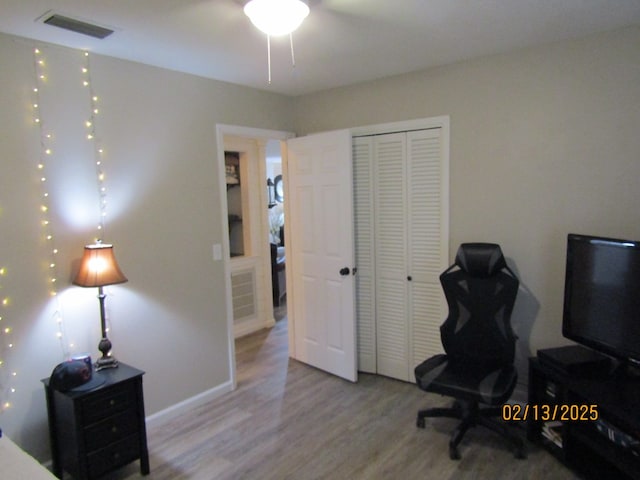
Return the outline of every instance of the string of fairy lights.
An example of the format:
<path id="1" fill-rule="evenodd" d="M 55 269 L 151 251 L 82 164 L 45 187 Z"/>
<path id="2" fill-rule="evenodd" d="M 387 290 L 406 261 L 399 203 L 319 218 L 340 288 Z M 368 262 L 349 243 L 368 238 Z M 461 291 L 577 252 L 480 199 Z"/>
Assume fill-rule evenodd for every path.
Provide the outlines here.
<path id="1" fill-rule="evenodd" d="M 97 239 L 102 239 L 104 235 L 107 211 L 107 191 L 105 183 L 105 174 L 103 168 L 104 149 L 99 138 L 96 134 L 96 120 L 99 113 L 98 103 L 100 98 L 95 94 L 91 77 L 90 60 L 89 52 L 83 52 L 84 60 L 84 65 L 82 69 L 83 78 L 82 82 L 83 86 L 87 89 L 90 102 L 90 115 L 85 124 L 87 131 L 86 138 L 93 143 L 94 158 L 99 199 L 99 223 L 97 227 L 98 232 Z"/>
<path id="2" fill-rule="evenodd" d="M 4 291 L 4 281 L 7 275 L 7 267 L 0 267 L 0 293 L 2 293 L 2 298 L 0 301 L 1 310 L 0 311 L 0 335 L 1 339 L 0 348 L 0 377 L 0 390 L 2 400 L 0 404 L 0 413 L 10 408 L 12 404 L 9 394 L 15 393 L 16 389 L 12 385 L 12 378 L 17 376 L 17 371 L 7 371 L 9 367 L 6 362 L 5 358 L 8 357 L 8 353 L 13 347 L 13 343 L 11 337 L 12 329 L 5 317 L 10 305 L 10 298 Z"/>
<path id="3" fill-rule="evenodd" d="M 99 219 L 95 241 L 100 242 L 104 238 L 107 213 L 107 190 L 105 181 L 104 162 L 105 152 L 101 139 L 96 132 L 96 128 L 97 118 L 100 112 L 99 107 L 99 99 L 94 90 L 91 74 L 90 57 L 89 52 L 83 51 L 84 64 L 81 70 L 83 75 L 82 84 L 87 90 L 89 101 L 89 109 L 90 113 L 89 117 L 85 122 L 87 140 L 92 142 L 99 203 Z M 109 331 L 108 324 L 105 330 Z"/>
<path id="4" fill-rule="evenodd" d="M 68 358 L 72 344 L 67 345 L 61 304 L 58 294 L 57 279 L 58 275 L 57 260 L 58 251 L 50 219 L 50 196 L 47 181 L 47 172 L 54 157 L 54 136 L 42 118 L 41 95 L 48 83 L 47 61 L 41 49 L 35 47 L 33 51 L 34 59 L 35 85 L 33 89 L 33 107 L 34 123 L 38 126 L 40 135 L 40 153 L 37 166 L 41 188 L 40 208 L 42 232 L 48 253 L 48 274 L 47 283 L 50 297 L 55 298 L 55 309 L 52 316 L 56 326 L 56 337 L 59 342 L 63 358 Z"/>

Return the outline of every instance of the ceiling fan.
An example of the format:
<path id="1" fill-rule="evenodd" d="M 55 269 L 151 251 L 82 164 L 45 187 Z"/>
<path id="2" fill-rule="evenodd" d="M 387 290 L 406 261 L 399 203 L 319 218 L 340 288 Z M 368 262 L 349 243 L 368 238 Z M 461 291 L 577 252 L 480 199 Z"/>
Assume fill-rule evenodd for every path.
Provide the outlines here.
<path id="1" fill-rule="evenodd" d="M 289 35 L 290 39 L 292 65 L 295 69 L 295 59 L 293 43 L 293 31 L 295 31 L 309 14 L 309 7 L 303 0 L 249 0 L 244 7 L 244 12 L 251 21 L 256 27 L 267 35 L 268 84 L 271 84 L 271 44 L 270 40 L 272 36 L 278 36 Z"/>
<path id="2" fill-rule="evenodd" d="M 244 12 L 255 26 L 269 36 L 277 36 L 290 34 L 297 29 L 309 13 L 309 7 L 303 0 L 249 0 L 244 7 Z"/>

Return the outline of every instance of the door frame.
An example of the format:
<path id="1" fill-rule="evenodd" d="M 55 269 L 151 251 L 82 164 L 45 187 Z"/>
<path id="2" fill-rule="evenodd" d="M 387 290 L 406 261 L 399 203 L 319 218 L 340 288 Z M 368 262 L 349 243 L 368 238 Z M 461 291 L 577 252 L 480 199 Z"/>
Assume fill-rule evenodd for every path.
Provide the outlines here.
<path id="1" fill-rule="evenodd" d="M 447 114 L 441 116 L 431 117 L 402 121 L 356 127 L 350 129 L 352 136 L 366 136 L 380 134 L 385 134 L 398 132 L 436 128 L 442 128 L 443 152 L 443 157 L 449 160 L 449 140 L 450 118 Z"/>
<path id="2" fill-rule="evenodd" d="M 224 149 L 224 139 L 226 135 L 262 140 L 274 140 L 285 141 L 296 136 L 292 132 L 272 130 L 223 124 L 216 124 L 216 140 L 218 168 L 219 210 L 222 241 L 222 259 L 225 285 L 226 313 L 227 324 L 229 375 L 232 390 L 237 389 L 234 327 L 231 280 L 229 232 L 227 217 L 227 207 Z M 264 193 L 266 194 L 266 187 Z"/>

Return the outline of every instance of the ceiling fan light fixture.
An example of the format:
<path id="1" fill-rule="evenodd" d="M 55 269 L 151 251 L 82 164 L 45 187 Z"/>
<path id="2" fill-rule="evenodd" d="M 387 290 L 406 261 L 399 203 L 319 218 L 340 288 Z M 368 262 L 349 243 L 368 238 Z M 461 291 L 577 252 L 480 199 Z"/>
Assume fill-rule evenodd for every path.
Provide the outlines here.
<path id="1" fill-rule="evenodd" d="M 302 22 L 309 14 L 309 7 L 302 0 L 251 0 L 244 6 L 244 11 L 254 25 L 260 30 L 270 36 L 280 36 L 289 34 L 298 28 Z"/>

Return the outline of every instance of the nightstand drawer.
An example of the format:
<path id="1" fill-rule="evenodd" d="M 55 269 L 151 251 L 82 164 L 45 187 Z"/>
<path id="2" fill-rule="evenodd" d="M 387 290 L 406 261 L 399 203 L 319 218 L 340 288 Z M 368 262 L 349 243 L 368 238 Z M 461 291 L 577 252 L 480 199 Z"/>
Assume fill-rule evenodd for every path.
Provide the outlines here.
<path id="1" fill-rule="evenodd" d="M 135 384 L 132 382 L 126 382 L 114 388 L 88 396 L 87 398 L 82 400 L 82 409 L 85 425 L 101 420 L 126 409 L 136 400 L 136 395 Z"/>
<path id="2" fill-rule="evenodd" d="M 90 478 L 95 478 L 118 467 L 125 465 L 140 457 L 140 442 L 138 434 L 134 434 L 124 439 L 105 448 L 92 453 L 87 456 L 89 474 Z"/>
<path id="3" fill-rule="evenodd" d="M 90 453 L 137 432 L 139 427 L 137 411 L 133 409 L 129 409 L 124 412 L 120 413 L 100 422 L 96 423 L 85 429 L 85 441 L 86 451 Z"/>

